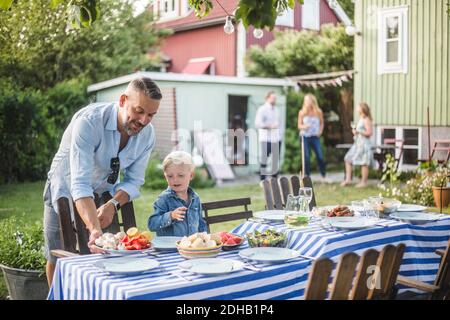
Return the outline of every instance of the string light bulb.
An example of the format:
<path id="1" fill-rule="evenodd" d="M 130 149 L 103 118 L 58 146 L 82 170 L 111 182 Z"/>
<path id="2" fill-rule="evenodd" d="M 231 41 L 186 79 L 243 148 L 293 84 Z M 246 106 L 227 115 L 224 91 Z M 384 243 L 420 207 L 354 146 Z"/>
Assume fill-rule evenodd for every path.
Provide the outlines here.
<path id="1" fill-rule="evenodd" d="M 258 39 L 261 39 L 263 37 L 264 33 L 264 31 L 262 29 L 256 28 L 253 31 L 253 36 Z"/>
<path id="2" fill-rule="evenodd" d="M 232 22 L 232 17 L 227 15 L 226 20 L 224 27 L 224 32 L 227 34 L 232 34 L 234 31 L 234 26 Z"/>

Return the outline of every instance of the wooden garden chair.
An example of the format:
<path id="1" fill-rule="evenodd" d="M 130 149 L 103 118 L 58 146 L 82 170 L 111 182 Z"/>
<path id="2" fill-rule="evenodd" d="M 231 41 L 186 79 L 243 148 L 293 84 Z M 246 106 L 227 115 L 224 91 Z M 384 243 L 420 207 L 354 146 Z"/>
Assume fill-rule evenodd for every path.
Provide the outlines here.
<path id="1" fill-rule="evenodd" d="M 239 198 L 237 199 L 233 199 L 202 203 L 202 209 L 204 212 L 204 217 L 207 225 L 208 233 L 210 233 L 210 225 L 212 224 L 219 223 L 236 220 L 247 219 L 253 217 L 253 212 L 247 208 L 251 203 L 251 198 Z M 240 211 L 236 212 L 210 216 L 209 214 L 211 210 L 222 209 L 226 209 L 240 206 L 245 207 Z"/>
<path id="2" fill-rule="evenodd" d="M 361 257 L 354 253 L 347 253 L 343 254 L 337 266 L 335 277 L 330 286 L 329 281 L 333 270 L 334 264 L 332 260 L 328 258 L 320 258 L 314 262 L 311 273 L 309 275 L 305 296 L 305 300 L 323 300 L 327 299 L 334 300 L 352 300 L 393 299 L 395 292 L 394 288 L 398 275 L 405 248 L 405 244 L 400 244 L 396 246 L 388 245 L 379 252 L 373 249 L 366 250 Z M 372 284 L 370 287 L 368 283 Z"/>
<path id="3" fill-rule="evenodd" d="M 434 143 L 430 157 L 433 160 L 435 157 L 445 153 L 444 157 L 441 157 L 435 160 L 440 164 L 447 164 L 450 160 L 450 140 L 435 140 Z M 419 162 L 426 162 L 430 159 L 419 159 Z"/>
<path id="4" fill-rule="evenodd" d="M 445 250 L 437 250 L 436 254 L 442 256 L 438 272 L 435 280 L 433 284 L 430 284 L 416 280 L 411 279 L 398 275 L 397 283 L 404 286 L 415 289 L 420 290 L 424 294 L 419 294 L 408 292 L 399 295 L 397 299 L 402 299 L 402 297 L 409 297 L 413 299 L 417 298 L 421 299 L 440 300 L 450 300 L 450 239 Z"/>
<path id="5" fill-rule="evenodd" d="M 294 174 L 290 179 L 286 177 L 282 177 L 278 179 L 274 178 L 264 180 L 261 183 L 263 189 L 266 206 L 266 210 L 281 210 L 285 207 L 287 200 L 289 194 L 293 194 L 294 196 L 298 196 L 300 186 L 313 188 L 313 195 L 312 199 L 310 203 L 310 209 L 316 206 L 316 202 L 314 190 L 312 182 L 310 177 L 304 177 L 300 182 L 300 178 Z"/>
<path id="6" fill-rule="evenodd" d="M 75 203 L 73 203 L 74 217 L 74 221 L 72 220 L 68 197 L 62 197 L 57 200 L 60 224 L 60 235 L 62 250 L 52 250 L 51 254 L 57 257 L 66 257 L 81 254 L 89 254 L 91 253 L 87 245 L 89 240 L 89 233 L 76 208 Z M 111 225 L 103 230 L 105 232 L 118 233 L 122 227 L 124 231 L 132 227 L 136 227 L 136 222 L 133 203 L 129 202 L 121 207 L 120 211 L 122 218 L 122 222 L 119 222 L 118 214 L 114 215 Z M 94 200 L 97 208 L 111 199 L 111 195 L 106 191 L 101 198 L 97 196 Z"/>

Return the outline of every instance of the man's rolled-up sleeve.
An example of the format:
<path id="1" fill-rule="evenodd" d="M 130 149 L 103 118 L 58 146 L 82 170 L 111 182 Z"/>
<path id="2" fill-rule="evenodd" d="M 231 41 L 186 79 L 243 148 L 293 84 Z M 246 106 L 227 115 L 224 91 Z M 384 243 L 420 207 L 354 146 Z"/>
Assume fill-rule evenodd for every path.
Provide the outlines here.
<path id="1" fill-rule="evenodd" d="M 71 194 L 74 201 L 86 197 L 93 197 L 93 189 L 90 181 L 92 176 L 94 164 L 94 152 L 98 137 L 95 127 L 90 121 L 84 118 L 80 118 L 75 121 L 72 133 L 70 152 L 71 187 Z"/>
<path id="2" fill-rule="evenodd" d="M 129 196 L 129 201 L 133 200 L 140 196 L 140 187 L 144 184 L 145 180 L 145 173 L 150 155 L 154 147 L 155 143 L 155 137 L 153 133 L 151 136 L 151 141 L 141 154 L 124 172 L 124 177 L 123 181 L 117 184 L 114 188 L 114 194 L 119 190 L 125 191 Z"/>

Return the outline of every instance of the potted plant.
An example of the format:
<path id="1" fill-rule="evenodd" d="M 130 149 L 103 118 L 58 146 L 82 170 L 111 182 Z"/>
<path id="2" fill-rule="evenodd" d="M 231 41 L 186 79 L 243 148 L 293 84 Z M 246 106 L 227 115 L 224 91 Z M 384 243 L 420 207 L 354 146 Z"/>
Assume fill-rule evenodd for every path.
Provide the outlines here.
<path id="1" fill-rule="evenodd" d="M 449 206 L 450 202 L 450 196 L 449 173 L 450 175 L 449 169 L 445 167 L 445 168 L 437 171 L 433 178 L 432 187 L 434 200 L 437 208 L 441 209 Z"/>
<path id="2" fill-rule="evenodd" d="M 42 223 L 25 223 L 20 221 L 14 217 L 0 220 L 0 264 L 9 294 L 10 299 L 17 300 L 39 300 L 46 299 L 48 292 L 48 286 L 45 271 L 45 267 L 46 261 L 43 252 L 44 243 Z"/>

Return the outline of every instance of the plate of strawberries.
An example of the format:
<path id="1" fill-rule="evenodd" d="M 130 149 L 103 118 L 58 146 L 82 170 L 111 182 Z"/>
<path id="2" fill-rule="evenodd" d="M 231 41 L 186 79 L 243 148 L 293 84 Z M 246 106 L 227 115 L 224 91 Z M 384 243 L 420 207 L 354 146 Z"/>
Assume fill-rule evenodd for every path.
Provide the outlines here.
<path id="1" fill-rule="evenodd" d="M 225 232 L 218 232 L 220 233 L 216 233 L 220 236 L 223 244 L 222 249 L 226 251 L 235 249 L 242 245 L 242 244 L 245 240 L 245 238 L 236 234 Z"/>

